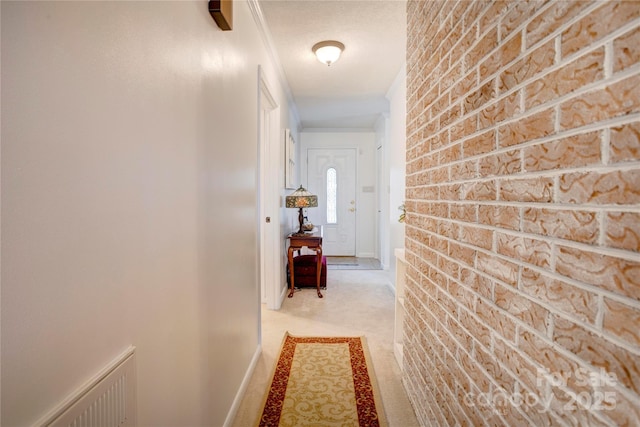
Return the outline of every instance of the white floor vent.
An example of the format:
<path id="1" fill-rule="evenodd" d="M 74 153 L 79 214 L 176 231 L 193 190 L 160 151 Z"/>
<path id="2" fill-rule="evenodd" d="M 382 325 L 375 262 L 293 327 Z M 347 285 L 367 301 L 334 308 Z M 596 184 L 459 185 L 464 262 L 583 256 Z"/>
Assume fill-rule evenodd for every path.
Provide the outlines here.
<path id="1" fill-rule="evenodd" d="M 131 347 L 107 366 L 41 421 L 36 426 L 47 427 L 132 427 L 136 425 L 136 382 L 135 359 L 135 347 Z"/>

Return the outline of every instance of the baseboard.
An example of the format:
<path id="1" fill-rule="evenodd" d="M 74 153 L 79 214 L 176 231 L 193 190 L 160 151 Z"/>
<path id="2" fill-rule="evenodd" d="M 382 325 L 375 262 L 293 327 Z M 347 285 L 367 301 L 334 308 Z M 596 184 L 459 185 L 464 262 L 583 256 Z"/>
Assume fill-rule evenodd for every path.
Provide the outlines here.
<path id="1" fill-rule="evenodd" d="M 282 305 L 283 303 L 285 298 L 289 291 L 289 287 L 287 286 L 283 287 L 283 288 L 279 297 L 278 310 Z"/>
<path id="2" fill-rule="evenodd" d="M 394 285 L 391 281 L 387 280 L 387 285 L 395 297 L 396 293 L 396 289 Z"/>
<path id="3" fill-rule="evenodd" d="M 258 344 L 256 350 L 236 395 L 233 401 L 230 409 L 223 425 L 225 427 L 230 427 L 232 426 L 243 398 L 245 394 L 250 381 L 256 367 L 262 351 L 261 344 Z"/>

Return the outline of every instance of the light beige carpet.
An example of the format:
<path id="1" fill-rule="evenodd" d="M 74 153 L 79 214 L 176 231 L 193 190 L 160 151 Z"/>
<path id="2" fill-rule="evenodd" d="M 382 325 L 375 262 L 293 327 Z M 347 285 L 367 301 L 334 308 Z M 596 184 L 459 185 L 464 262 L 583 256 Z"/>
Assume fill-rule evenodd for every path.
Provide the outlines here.
<path id="1" fill-rule="evenodd" d="M 284 340 L 258 425 L 263 426 L 364 426 L 368 427 L 387 426 L 373 371 L 369 363 L 368 351 L 364 337 L 295 337 L 287 333 Z"/>
<path id="2" fill-rule="evenodd" d="M 379 260 L 374 258 L 367 258 L 347 256 L 327 256 L 327 269 L 332 270 L 383 270 Z"/>

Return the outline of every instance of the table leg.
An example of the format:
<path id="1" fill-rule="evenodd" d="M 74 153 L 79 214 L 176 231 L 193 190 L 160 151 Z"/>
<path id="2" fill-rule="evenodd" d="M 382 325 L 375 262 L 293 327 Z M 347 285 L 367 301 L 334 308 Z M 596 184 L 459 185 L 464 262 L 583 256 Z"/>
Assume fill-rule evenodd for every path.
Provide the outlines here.
<path id="1" fill-rule="evenodd" d="M 291 247 L 289 247 L 288 252 L 288 261 L 290 277 L 290 291 L 288 295 L 288 298 L 292 298 L 294 294 L 294 272 L 293 257 L 294 249 Z"/>
<path id="2" fill-rule="evenodd" d="M 316 249 L 317 261 L 316 277 L 317 287 L 317 293 L 319 298 L 323 298 L 323 296 L 320 289 L 321 280 L 322 266 L 322 249 L 323 248 L 319 247 Z"/>

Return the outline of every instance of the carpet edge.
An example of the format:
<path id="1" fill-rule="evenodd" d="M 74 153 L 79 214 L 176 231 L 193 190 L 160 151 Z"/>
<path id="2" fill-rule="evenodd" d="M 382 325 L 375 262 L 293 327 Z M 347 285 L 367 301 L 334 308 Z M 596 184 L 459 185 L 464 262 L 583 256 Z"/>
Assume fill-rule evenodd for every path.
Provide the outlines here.
<path id="1" fill-rule="evenodd" d="M 388 423 L 378 382 L 372 358 L 371 357 L 367 338 L 364 336 L 360 336 L 362 344 L 363 351 L 367 366 L 372 372 L 369 373 L 369 379 L 373 390 L 374 400 L 380 423 L 380 427 L 388 427 Z"/>
<path id="2" fill-rule="evenodd" d="M 255 427 L 260 427 L 265 405 L 266 405 L 270 392 L 273 381 L 277 372 L 278 364 L 282 350 L 287 338 L 292 335 L 286 330 L 279 346 L 275 361 L 263 396 L 259 411 L 257 420 L 254 424 Z"/>

